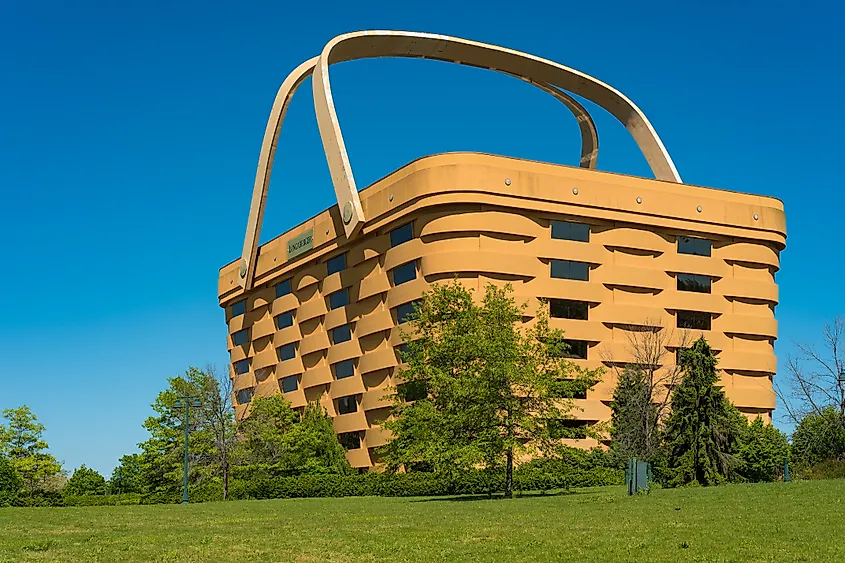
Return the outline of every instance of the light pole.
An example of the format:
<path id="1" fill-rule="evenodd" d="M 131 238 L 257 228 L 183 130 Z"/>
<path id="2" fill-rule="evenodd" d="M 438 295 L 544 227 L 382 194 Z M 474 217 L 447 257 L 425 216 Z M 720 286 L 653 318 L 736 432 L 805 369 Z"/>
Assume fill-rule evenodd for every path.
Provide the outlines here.
<path id="1" fill-rule="evenodd" d="M 191 405 L 196 408 L 201 406 L 199 396 L 181 395 L 182 397 L 174 402 L 174 408 L 184 408 L 184 457 L 183 480 L 183 493 L 182 504 L 188 504 L 189 500 L 188 493 L 188 476 L 189 454 L 189 413 Z"/>

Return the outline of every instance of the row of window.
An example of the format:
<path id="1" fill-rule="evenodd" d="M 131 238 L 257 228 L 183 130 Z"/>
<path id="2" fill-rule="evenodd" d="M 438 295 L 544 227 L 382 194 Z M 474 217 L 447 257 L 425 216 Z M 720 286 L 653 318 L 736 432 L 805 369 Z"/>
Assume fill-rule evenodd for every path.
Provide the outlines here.
<path id="1" fill-rule="evenodd" d="M 579 242 L 589 242 L 590 238 L 590 225 L 581 223 L 562 221 L 552 221 L 551 230 L 551 239 L 567 240 Z M 711 256 L 712 250 L 712 243 L 710 240 L 691 237 L 677 236 L 677 253 L 682 254 L 705 256 Z"/>

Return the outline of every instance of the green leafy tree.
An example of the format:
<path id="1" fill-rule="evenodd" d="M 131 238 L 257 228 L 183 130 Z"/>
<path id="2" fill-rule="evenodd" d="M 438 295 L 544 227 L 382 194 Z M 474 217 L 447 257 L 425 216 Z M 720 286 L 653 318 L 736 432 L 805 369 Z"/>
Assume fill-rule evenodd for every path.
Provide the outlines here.
<path id="1" fill-rule="evenodd" d="M 790 450 L 786 435 L 770 424 L 765 424 L 761 418 L 757 417 L 744 431 L 739 441 L 736 456 L 738 463 L 737 472 L 746 480 L 754 482 L 771 481 L 783 473 L 784 461 L 788 459 Z"/>
<path id="2" fill-rule="evenodd" d="M 61 473 L 61 466 L 51 454 L 47 453 L 48 445 L 42 436 L 45 428 L 37 419 L 28 406 L 24 405 L 16 409 L 7 409 L 3 411 L 3 418 L 7 419 L 7 424 L 0 426 L 0 455 L 7 455 L 30 493 L 43 487 L 53 478 Z"/>
<path id="3" fill-rule="evenodd" d="M 87 467 L 83 464 L 77 469 L 72 474 L 62 492 L 67 495 L 102 495 L 106 494 L 106 481 L 104 477 L 95 470 Z"/>
<path id="4" fill-rule="evenodd" d="M 14 465 L 9 458 L 0 455 L 0 506 L 17 496 L 23 485 L 23 480 L 18 473 Z"/>
<path id="5" fill-rule="evenodd" d="M 818 412 L 812 411 L 802 417 L 792 435 L 792 453 L 795 461 L 807 465 L 811 465 L 829 460 L 845 460 L 845 419 L 837 407 L 831 405 L 820 408 Z"/>
<path id="6" fill-rule="evenodd" d="M 576 436 L 579 430 L 568 424 L 574 404 L 567 398 L 596 384 L 601 372 L 582 370 L 564 357 L 567 350 L 561 330 L 550 330 L 547 311 L 541 307 L 532 325 L 523 329 L 526 305 L 517 306 L 510 284 L 501 289 L 489 283 L 480 304 L 474 301 L 472 293 L 456 280 L 450 284 L 432 286 L 414 312 L 414 334 L 402 334 L 408 348 L 406 358 L 409 366 L 400 373 L 407 382 L 394 399 L 393 417 L 382 423 L 393 435 L 382 451 L 390 468 L 420 463 L 444 472 L 480 467 L 490 475 L 501 468 L 505 469 L 505 496 L 512 495 L 514 461 L 522 454 L 554 455 L 562 446 L 560 438 Z M 406 401 L 407 392 L 425 389 L 427 395 L 412 402 Z"/>
<path id="7" fill-rule="evenodd" d="M 643 370 L 634 367 L 624 370 L 619 374 L 611 405 L 611 425 L 612 451 L 620 461 L 635 458 L 643 460 L 652 460 L 659 447 L 657 428 L 658 420 L 658 410 L 652 398 L 652 392 Z"/>
<path id="8" fill-rule="evenodd" d="M 668 485 L 677 486 L 695 483 L 702 485 L 712 485 L 721 483 L 730 478 L 737 464 L 732 454 L 743 429 L 744 418 L 728 401 L 721 386 L 717 386 L 718 378 L 716 369 L 717 361 L 703 335 L 689 349 L 681 351 L 680 364 L 684 375 L 680 384 L 673 392 L 671 402 L 671 412 L 666 425 L 667 460 L 669 473 Z"/>
<path id="9" fill-rule="evenodd" d="M 112 494 L 137 493 L 142 493 L 142 479 L 141 454 L 129 454 L 121 457 L 118 466 L 113 470 L 112 475 L 109 481 L 109 489 Z"/>

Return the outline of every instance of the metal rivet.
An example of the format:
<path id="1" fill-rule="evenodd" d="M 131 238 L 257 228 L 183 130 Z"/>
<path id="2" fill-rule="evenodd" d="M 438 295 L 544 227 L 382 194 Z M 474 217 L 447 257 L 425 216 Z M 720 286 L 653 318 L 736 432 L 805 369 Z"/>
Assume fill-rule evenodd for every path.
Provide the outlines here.
<path id="1" fill-rule="evenodd" d="M 326 228 L 325 233 L 327 235 L 329 235 L 330 229 L 328 228 Z"/>
<path id="2" fill-rule="evenodd" d="M 245 276 L 247 272 L 247 266 L 245 260 L 241 260 L 239 274 L 241 278 L 245 278 Z"/>
<path id="3" fill-rule="evenodd" d="M 637 197 L 636 199 L 636 203 L 639 204 L 643 203 L 642 202 L 642 198 L 641 197 Z"/>
<path id="4" fill-rule="evenodd" d="M 392 193 L 390 194 L 389 195 L 389 201 L 392 202 L 394 198 L 394 194 Z"/>
<path id="5" fill-rule="evenodd" d="M 511 180 L 510 178 L 506 178 L 504 182 L 506 186 L 510 186 L 511 184 Z"/>
<path id="6" fill-rule="evenodd" d="M 578 195 L 579 191 L 578 188 L 573 188 L 572 192 L 574 195 Z"/>
<path id="7" fill-rule="evenodd" d="M 753 218 L 756 222 L 759 218 L 759 215 L 758 214 L 754 214 L 753 217 Z"/>
<path id="8" fill-rule="evenodd" d="M 702 208 L 701 206 L 697 206 L 697 212 L 701 213 L 702 212 Z"/>
<path id="9" fill-rule="evenodd" d="M 352 218 L 353 211 L 353 207 L 351 202 L 345 202 L 342 213 L 342 219 L 345 224 L 349 224 Z"/>
<path id="10" fill-rule="evenodd" d="M 275 255 L 273 259 L 274 262 L 277 261 L 277 257 Z"/>

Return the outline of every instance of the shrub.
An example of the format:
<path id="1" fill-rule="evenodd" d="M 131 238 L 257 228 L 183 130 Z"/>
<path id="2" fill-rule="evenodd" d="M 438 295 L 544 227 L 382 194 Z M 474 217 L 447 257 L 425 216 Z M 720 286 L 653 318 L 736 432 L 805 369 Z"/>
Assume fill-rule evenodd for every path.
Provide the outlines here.
<path id="1" fill-rule="evenodd" d="M 764 424 L 761 418 L 757 417 L 755 421 L 748 426 L 739 441 L 736 455 L 738 463 L 737 471 L 744 480 L 755 482 L 766 481 L 772 481 L 783 475 L 784 462 L 789 456 L 790 449 L 786 436 L 771 424 Z"/>
<path id="2" fill-rule="evenodd" d="M 12 463 L 4 456 L 0 455 L 0 495 L 12 497 L 17 495 L 23 485 L 23 481 Z"/>
<path id="3" fill-rule="evenodd" d="M 795 469 L 795 478 L 800 479 L 815 480 L 838 479 L 845 479 L 845 460 L 827 460 L 811 465 L 798 465 Z"/>
<path id="4" fill-rule="evenodd" d="M 95 470 L 87 467 L 84 464 L 77 468 L 69 479 L 63 490 L 63 494 L 72 496 L 87 495 L 105 495 L 106 491 L 106 479 Z"/>
<path id="5" fill-rule="evenodd" d="M 845 421 L 836 408 L 828 406 L 822 409 L 820 413 L 812 413 L 807 415 L 801 420 L 792 436 L 792 453 L 797 462 L 808 465 L 814 465 L 820 462 L 831 459 L 845 459 Z"/>

